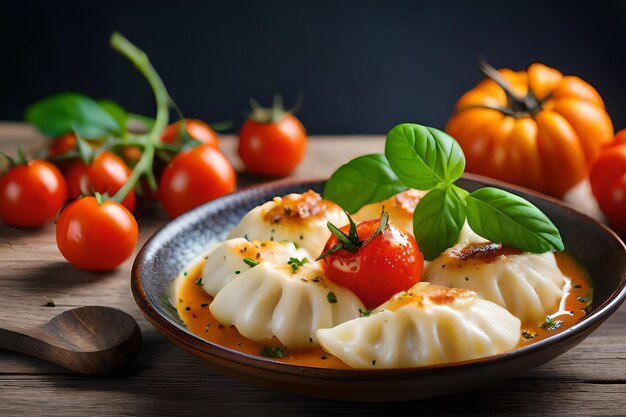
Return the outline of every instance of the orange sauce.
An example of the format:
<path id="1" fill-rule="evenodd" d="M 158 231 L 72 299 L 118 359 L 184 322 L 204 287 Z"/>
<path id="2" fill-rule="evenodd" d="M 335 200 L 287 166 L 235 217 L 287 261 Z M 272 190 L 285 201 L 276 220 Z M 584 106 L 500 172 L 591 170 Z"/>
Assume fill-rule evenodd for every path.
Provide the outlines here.
<path id="1" fill-rule="evenodd" d="M 212 299 L 196 282 L 200 278 L 204 262 L 196 262 L 181 273 L 176 299 L 174 304 L 183 322 L 191 332 L 206 340 L 233 350 L 252 355 L 260 356 L 260 350 L 265 346 L 273 347 L 280 346 L 279 341 L 275 338 L 262 342 L 252 341 L 240 335 L 235 326 L 222 326 L 211 314 L 209 308 Z M 563 331 L 573 325 L 586 315 L 584 309 L 591 300 L 591 289 L 590 282 L 586 273 L 570 256 L 562 253 L 555 253 L 557 263 L 563 274 L 572 279 L 571 288 L 563 300 L 564 309 L 550 316 L 556 323 L 561 322 L 557 327 L 551 330 L 540 327 L 541 323 L 522 323 L 522 331 L 528 332 L 529 336 L 536 335 L 531 338 L 521 337 L 518 347 L 528 345 Z M 281 362 L 303 366 L 340 369 L 351 369 L 347 365 L 319 347 L 312 349 L 299 349 L 287 350 L 285 357 L 271 359 Z"/>
<path id="2" fill-rule="evenodd" d="M 519 347 L 525 346 L 536 342 L 563 331 L 575 324 L 586 315 L 586 309 L 592 300 L 592 291 L 591 282 L 587 274 L 577 262 L 565 253 L 555 253 L 556 262 L 563 274 L 567 277 L 571 279 L 571 286 L 564 296 L 562 303 L 562 308 L 549 316 L 555 323 L 551 325 L 546 321 L 546 323 L 522 323 L 522 329 L 523 335 L 518 346 Z M 524 334 L 525 330 L 529 334 Z"/>

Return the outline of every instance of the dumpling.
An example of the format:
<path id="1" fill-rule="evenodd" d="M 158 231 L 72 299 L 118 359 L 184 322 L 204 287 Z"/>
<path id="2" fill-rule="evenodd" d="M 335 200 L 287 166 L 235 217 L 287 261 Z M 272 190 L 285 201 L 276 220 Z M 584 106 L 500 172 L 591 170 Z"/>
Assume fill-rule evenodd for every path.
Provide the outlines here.
<path id="1" fill-rule="evenodd" d="M 331 327 L 359 316 L 360 312 L 364 307 L 356 295 L 347 289 L 333 284 L 327 280 L 320 266 L 315 262 L 305 264 L 296 268 L 286 262 L 269 261 L 263 262 L 241 274 L 225 286 L 215 297 L 209 308 L 214 317 L 225 326 L 234 325 L 243 336 L 256 341 L 266 341 L 274 336 L 287 348 L 305 348 L 318 346 L 315 330 Z"/>
<path id="2" fill-rule="evenodd" d="M 423 280 L 435 284 L 472 290 L 480 296 L 505 308 L 525 323 L 535 323 L 542 322 L 546 316 L 556 311 L 563 295 L 566 279 L 558 267 L 553 253 L 549 252 L 539 254 L 529 253 L 489 242 L 480 243 L 460 243 L 449 249 L 429 264 L 425 270 Z"/>
<path id="3" fill-rule="evenodd" d="M 521 321 L 497 304 L 479 298 L 473 291 L 443 287 L 419 282 L 407 292 L 398 294 L 372 312 L 369 316 L 357 318 L 332 328 L 317 330 L 317 336 L 323 349 L 355 368 L 382 369 L 426 366 L 474 359 L 497 354 L 515 348 L 521 337 Z"/>
<path id="4" fill-rule="evenodd" d="M 413 235 L 413 215 L 415 208 L 421 199 L 427 192 L 413 189 L 409 189 L 397 194 L 388 199 L 381 202 L 368 204 L 364 206 L 353 215 L 354 221 L 361 221 L 380 218 L 383 207 L 389 214 L 389 218 L 391 222 Z"/>
<path id="5" fill-rule="evenodd" d="M 205 262 L 202 275 L 202 287 L 209 295 L 214 296 L 229 282 L 237 276 L 251 268 L 250 263 L 246 263 L 244 259 L 248 258 L 256 262 L 263 262 L 269 260 L 275 260 L 286 263 L 291 258 L 311 260 L 311 256 L 306 250 L 296 247 L 294 243 L 285 241 L 278 242 L 266 241 L 249 241 L 243 238 L 233 238 L 220 243 L 213 247 L 205 257 Z"/>
<path id="6" fill-rule="evenodd" d="M 305 248 L 314 258 L 321 254 L 325 244 L 331 233 L 327 227 L 327 220 L 339 227 L 348 224 L 347 216 L 337 204 L 323 199 L 318 193 L 310 190 L 302 194 L 290 194 L 283 197 L 276 197 L 272 200 L 251 210 L 229 234 L 229 238 L 238 237 L 245 237 L 250 240 L 292 241 L 299 247 Z"/>

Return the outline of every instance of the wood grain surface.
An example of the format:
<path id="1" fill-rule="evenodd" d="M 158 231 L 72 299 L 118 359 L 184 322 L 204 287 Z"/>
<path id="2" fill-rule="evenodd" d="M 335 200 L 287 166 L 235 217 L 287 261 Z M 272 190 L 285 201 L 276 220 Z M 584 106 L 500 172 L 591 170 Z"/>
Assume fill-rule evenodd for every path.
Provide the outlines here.
<path id="1" fill-rule="evenodd" d="M 130 371 L 120 375 L 99 377 L 77 375 L 58 366 L 0 349 L 0 416 L 40 415 L 53 416 L 186 415 L 296 416 L 347 415 L 370 416 L 403 413 L 418 415 L 574 416 L 626 416 L 626 309 L 625 305 L 592 335 L 577 347 L 553 361 L 525 374 L 462 394 L 413 402 L 386 404 L 363 404 L 311 400 L 266 390 L 223 376 L 171 344 L 147 323 L 133 301 L 129 285 L 132 260 L 127 261 L 116 272 L 90 273 L 75 269 L 64 260 L 56 248 L 53 224 L 37 230 L 14 229 L 0 222 L 0 325 L 9 323 L 13 327 L 27 328 L 39 325 L 65 310 L 82 305 L 100 305 L 116 307 L 130 313 L 138 322 L 143 332 L 144 348 Z M 357 155 L 383 151 L 383 137 L 311 137 L 306 159 L 292 176 L 299 178 L 319 178 L 327 176 L 340 164 Z M 32 129 L 20 123 L 0 123 L 0 151 L 14 155 L 17 143 L 26 149 L 41 146 L 43 139 Z M 144 205 L 137 210 L 141 233 L 139 246 L 168 220 L 157 205 Z M 235 154 L 236 141 L 231 136 L 222 140 L 222 148 L 237 168 L 241 168 Z M 239 186 L 247 186 L 267 179 L 242 174 L 239 178 Z M 52 299 L 56 307 L 45 306 Z"/>

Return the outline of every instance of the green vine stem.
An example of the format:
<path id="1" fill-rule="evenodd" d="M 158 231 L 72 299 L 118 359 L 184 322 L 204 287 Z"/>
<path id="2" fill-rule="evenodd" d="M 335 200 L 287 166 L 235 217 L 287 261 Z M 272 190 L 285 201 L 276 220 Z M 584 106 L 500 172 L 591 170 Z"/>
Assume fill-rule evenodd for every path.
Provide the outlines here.
<path id="1" fill-rule="evenodd" d="M 146 140 L 139 140 L 143 149 L 142 156 L 134 168 L 129 179 L 124 185 L 111 199 L 120 203 L 126 196 L 130 190 L 134 187 L 141 175 L 145 175 L 151 188 L 156 190 L 156 182 L 152 170 L 152 166 L 155 153 L 155 147 L 159 146 L 161 133 L 168 124 L 170 97 L 164 84 L 156 71 L 150 62 L 147 55 L 119 33 L 115 32 L 111 37 L 110 41 L 110 45 L 133 63 L 146 79 L 149 83 L 153 91 L 155 97 L 157 113 L 155 121 L 147 135 L 143 137 Z"/>

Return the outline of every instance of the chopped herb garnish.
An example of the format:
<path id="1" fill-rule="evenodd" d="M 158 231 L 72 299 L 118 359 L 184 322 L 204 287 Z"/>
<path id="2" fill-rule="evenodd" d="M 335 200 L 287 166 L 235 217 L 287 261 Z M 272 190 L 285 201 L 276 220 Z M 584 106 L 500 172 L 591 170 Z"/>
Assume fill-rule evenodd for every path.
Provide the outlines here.
<path id="1" fill-rule="evenodd" d="M 536 337 L 537 335 L 537 333 L 531 332 L 527 330 L 524 330 L 522 333 L 522 337 L 526 339 L 532 339 Z"/>
<path id="2" fill-rule="evenodd" d="M 288 262 L 287 262 L 291 267 L 294 272 L 298 270 L 299 268 L 300 267 L 309 262 L 307 258 L 305 257 L 300 260 L 296 258 L 292 257 L 291 256 Z"/>
<path id="3" fill-rule="evenodd" d="M 373 309 L 360 309 L 359 307 L 359 312 L 361 317 L 366 317 L 370 316 L 373 311 Z"/>
<path id="4" fill-rule="evenodd" d="M 409 293 L 405 292 L 401 294 L 398 297 L 398 299 L 400 299 L 412 296 L 412 293 Z"/>
<path id="5" fill-rule="evenodd" d="M 196 285 L 201 286 L 203 285 L 203 278 L 202 276 L 198 278 L 195 282 Z"/>
<path id="6" fill-rule="evenodd" d="M 589 300 L 585 297 L 579 296 L 578 295 L 577 300 L 583 303 L 587 303 L 588 301 Z"/>
<path id="7" fill-rule="evenodd" d="M 189 275 L 188 274 L 188 272 L 186 271 L 182 274 L 185 276 Z"/>
<path id="8" fill-rule="evenodd" d="M 327 298 L 328 302 L 332 304 L 337 303 L 337 299 L 335 294 L 333 292 L 329 292 L 327 295 Z"/>
<path id="9" fill-rule="evenodd" d="M 559 320 L 555 320 L 550 317 L 551 316 L 546 316 L 546 318 L 544 322 L 540 324 L 540 328 L 549 330 L 550 331 L 554 330 L 560 327 L 563 323 L 563 321 Z"/>
<path id="10" fill-rule="evenodd" d="M 280 346 L 275 347 L 267 346 L 262 346 L 259 352 L 260 355 L 265 357 L 274 358 L 279 358 L 283 357 L 287 355 L 286 349 L 284 347 Z"/>
<path id="11" fill-rule="evenodd" d="M 251 258 L 247 257 L 244 258 L 243 259 L 244 263 L 251 267 L 254 267 L 259 264 L 259 262 Z"/>
<path id="12" fill-rule="evenodd" d="M 239 270 L 237 270 L 233 272 L 237 275 L 238 275 L 242 272 Z"/>

